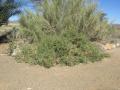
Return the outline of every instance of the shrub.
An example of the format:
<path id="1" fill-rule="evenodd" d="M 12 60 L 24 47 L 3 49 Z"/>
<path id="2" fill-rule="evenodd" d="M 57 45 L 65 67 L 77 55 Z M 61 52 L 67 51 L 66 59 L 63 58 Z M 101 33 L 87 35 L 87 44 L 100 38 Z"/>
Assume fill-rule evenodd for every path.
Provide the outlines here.
<path id="1" fill-rule="evenodd" d="M 18 59 L 28 63 L 33 64 L 38 64 L 44 66 L 48 68 L 55 65 L 60 64 L 62 64 L 70 66 L 75 65 L 81 63 L 93 62 L 101 60 L 104 56 L 104 54 L 94 45 L 86 38 L 84 34 L 78 33 L 79 34 L 73 32 L 74 35 L 73 36 L 68 32 L 63 32 L 65 33 L 60 35 L 44 35 L 40 41 L 40 42 L 35 43 L 27 45 L 27 44 L 24 45 L 21 53 L 16 57 L 21 57 Z M 72 37 L 70 38 L 71 37 L 68 38 L 65 34 L 68 33 L 67 35 Z"/>
<path id="2" fill-rule="evenodd" d="M 104 20 L 101 12 L 96 9 L 96 4 L 92 3 L 87 0 L 44 0 L 39 7 L 40 11 L 39 10 L 35 13 L 28 11 L 24 14 L 21 17 L 20 22 L 22 27 L 21 28 L 21 32 L 22 38 L 28 40 L 32 40 L 32 42 L 28 44 L 27 43 L 22 45 L 21 54 L 18 55 L 19 59 L 28 63 L 37 64 L 44 66 L 48 68 L 57 64 L 62 64 L 70 66 L 75 65 L 81 63 L 93 62 L 101 60 L 105 55 L 101 50 L 91 43 L 93 42 L 89 41 L 94 38 L 98 39 L 102 39 L 104 35 L 105 36 L 109 29 L 109 24 L 108 24 L 106 19 Z"/>
<path id="3" fill-rule="evenodd" d="M 22 17 L 20 21 L 21 25 L 24 27 L 28 28 L 28 29 L 27 33 L 32 34 L 33 37 L 35 35 L 36 38 L 39 38 L 37 34 L 38 34 L 42 33 L 40 32 L 41 30 L 47 33 L 54 32 L 59 33 L 70 28 L 72 28 L 77 29 L 75 30 L 83 33 L 91 40 L 95 39 L 96 40 L 100 40 L 104 38 L 108 35 L 111 28 L 110 29 L 110 24 L 108 24 L 108 22 L 106 18 L 104 13 L 101 11 L 97 9 L 97 5 L 94 1 L 96 0 L 74 0 L 76 1 L 70 0 L 45 0 L 39 5 L 38 9 L 39 8 L 36 13 L 32 13 L 31 11 L 26 11 L 26 12 Z M 29 30 L 30 28 L 30 32 Z"/>

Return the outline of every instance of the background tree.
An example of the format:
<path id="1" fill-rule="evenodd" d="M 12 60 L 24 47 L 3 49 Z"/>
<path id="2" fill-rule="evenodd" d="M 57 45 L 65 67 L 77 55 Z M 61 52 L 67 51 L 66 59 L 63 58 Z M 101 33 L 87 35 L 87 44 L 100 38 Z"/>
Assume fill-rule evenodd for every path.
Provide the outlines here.
<path id="1" fill-rule="evenodd" d="M 11 0 L 0 0 L 0 26 L 4 24 L 7 24 L 8 23 L 8 19 L 12 16 L 20 13 L 22 11 L 18 8 L 22 5 L 21 4 L 19 1 Z"/>

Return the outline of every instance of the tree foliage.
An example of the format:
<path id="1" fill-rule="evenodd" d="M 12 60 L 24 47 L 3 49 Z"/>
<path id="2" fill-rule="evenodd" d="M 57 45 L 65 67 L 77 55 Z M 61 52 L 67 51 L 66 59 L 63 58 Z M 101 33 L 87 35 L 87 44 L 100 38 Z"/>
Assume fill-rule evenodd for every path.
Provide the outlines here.
<path id="1" fill-rule="evenodd" d="M 9 18 L 12 16 L 21 12 L 19 8 L 21 6 L 20 2 L 16 2 L 15 0 L 0 0 L 0 25 L 7 23 Z"/>

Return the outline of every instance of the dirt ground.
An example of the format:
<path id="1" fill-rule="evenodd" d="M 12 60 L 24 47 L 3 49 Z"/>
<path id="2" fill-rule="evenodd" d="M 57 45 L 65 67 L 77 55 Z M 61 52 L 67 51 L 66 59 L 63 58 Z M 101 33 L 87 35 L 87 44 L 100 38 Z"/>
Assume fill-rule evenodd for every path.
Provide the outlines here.
<path id="1" fill-rule="evenodd" d="M 18 63 L 11 57 L 3 55 L 0 56 L 0 90 L 120 90 L 120 48 L 118 48 L 116 49 L 109 51 L 110 55 L 111 53 L 111 57 L 102 61 L 94 63 L 86 64 L 82 64 L 72 67 L 62 67 L 58 66 L 48 69 L 43 68 L 45 67 L 35 66 L 34 66 L 22 63 Z"/>
<path id="2" fill-rule="evenodd" d="M 9 46 L 9 44 L 7 43 L 3 43 L 1 44 L 0 42 L 0 55 L 7 54 L 8 54 Z"/>

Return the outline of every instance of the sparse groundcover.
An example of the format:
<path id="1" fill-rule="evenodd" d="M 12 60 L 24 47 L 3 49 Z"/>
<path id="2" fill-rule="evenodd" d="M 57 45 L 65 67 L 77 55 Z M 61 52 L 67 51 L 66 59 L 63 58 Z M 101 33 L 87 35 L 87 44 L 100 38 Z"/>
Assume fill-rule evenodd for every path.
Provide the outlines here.
<path id="1" fill-rule="evenodd" d="M 40 3 L 40 4 L 35 14 L 29 11 L 22 15 L 20 21 L 21 27 L 20 32 L 21 30 L 21 39 L 26 41 L 28 43 L 24 43 L 19 46 L 21 51 L 15 56 L 20 60 L 18 61 L 23 61 L 27 63 L 34 64 L 38 64 L 49 68 L 50 67 L 59 64 L 67 65 L 70 66 L 75 65 L 81 63 L 93 62 L 101 60 L 107 55 L 99 49 L 96 45 L 92 44 L 91 39 L 100 40 L 106 37 L 109 33 L 111 28 L 107 21 L 102 12 L 101 12 L 97 9 L 96 4 L 89 0 L 45 0 Z"/>

